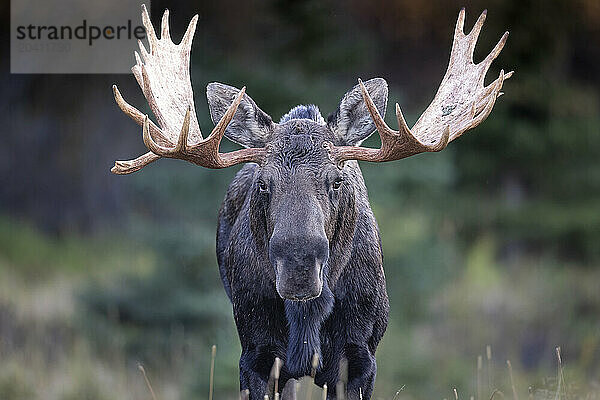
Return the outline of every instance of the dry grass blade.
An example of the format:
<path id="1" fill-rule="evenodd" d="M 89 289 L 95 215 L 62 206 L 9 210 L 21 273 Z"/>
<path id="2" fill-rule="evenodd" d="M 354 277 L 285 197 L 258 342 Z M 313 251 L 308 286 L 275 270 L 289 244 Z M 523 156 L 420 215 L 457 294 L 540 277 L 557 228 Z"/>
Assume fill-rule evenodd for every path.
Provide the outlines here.
<path id="1" fill-rule="evenodd" d="M 398 390 L 397 390 L 392 400 L 396 400 L 400 393 L 405 389 L 406 385 L 404 385 Z"/>
<path id="2" fill-rule="evenodd" d="M 529 400 L 533 400 L 533 394 L 534 390 L 532 386 L 530 386 L 528 387 L 528 391 L 529 395 L 528 396 Z"/>
<path id="3" fill-rule="evenodd" d="M 282 364 L 280 357 L 276 357 L 274 363 L 272 373 L 272 375 L 274 379 L 274 396 L 276 399 L 279 395 L 279 382 L 280 372 Z"/>
<path id="4" fill-rule="evenodd" d="M 146 384 L 150 392 L 151 396 L 153 400 L 157 400 L 157 399 L 154 392 L 150 382 L 148 378 L 144 368 L 142 364 L 138 364 L 138 368 L 141 372 L 142 373 Z"/>
<path id="5" fill-rule="evenodd" d="M 213 396 L 214 386 L 214 370 L 215 366 L 216 350 L 216 345 L 213 345 L 211 351 L 211 364 L 210 368 L 209 389 L 209 400 L 212 400 Z"/>
<path id="6" fill-rule="evenodd" d="M 559 378 L 558 380 L 557 389 L 555 395 L 554 400 L 559 400 L 560 398 L 560 394 L 562 386 L 562 382 Z"/>
<path id="7" fill-rule="evenodd" d="M 339 363 L 339 370 L 338 381 L 336 385 L 336 398 L 339 400 L 345 400 L 346 391 L 345 393 L 348 374 L 348 363 L 346 359 L 342 358 Z"/>
<path id="8" fill-rule="evenodd" d="M 311 363 L 311 378 L 315 379 L 314 378 L 316 374 L 317 369 L 319 365 L 319 354 L 315 352 L 313 355 Z"/>
<path id="9" fill-rule="evenodd" d="M 310 384 L 307 389 L 306 400 L 312 400 L 312 394 L 313 390 L 314 380 L 319 363 L 319 357 L 318 353 L 314 352 L 311 363 L 311 367 Z"/>
<path id="10" fill-rule="evenodd" d="M 519 400 L 516 389 L 514 381 L 512 366 L 510 360 L 507 360 L 507 365 L 509 373 L 510 383 L 511 383 L 511 387 L 513 394 L 513 400 Z"/>
<path id="11" fill-rule="evenodd" d="M 498 389 L 495 389 L 491 394 L 489 400 L 493 400 L 496 394 L 500 395 L 502 398 L 503 400 L 504 396 L 504 393 Z"/>
<path id="12" fill-rule="evenodd" d="M 492 379 L 492 355 L 491 346 L 487 344 L 486 349 L 487 366 L 488 384 L 488 389 L 491 393 L 492 391 L 493 386 Z"/>
<path id="13" fill-rule="evenodd" d="M 482 370 L 483 366 L 482 365 L 483 361 L 481 355 L 479 355 L 477 359 L 477 400 L 482 400 L 482 391 L 481 384 L 482 374 Z"/>
<path id="14" fill-rule="evenodd" d="M 568 396 L 566 383 L 564 377 L 563 364 L 562 366 L 561 348 L 557 346 L 556 351 L 557 358 L 558 364 L 558 377 L 559 383 L 557 391 L 557 397 L 562 383 L 563 391 L 565 399 L 568 400 Z"/>

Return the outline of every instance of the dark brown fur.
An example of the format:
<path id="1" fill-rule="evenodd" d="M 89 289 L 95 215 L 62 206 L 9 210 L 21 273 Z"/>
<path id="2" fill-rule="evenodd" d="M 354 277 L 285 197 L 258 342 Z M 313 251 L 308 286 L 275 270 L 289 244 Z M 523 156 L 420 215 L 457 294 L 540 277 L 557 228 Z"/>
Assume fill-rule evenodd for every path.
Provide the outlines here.
<path id="1" fill-rule="evenodd" d="M 387 325 L 388 305 L 378 228 L 369 204 L 366 187 L 357 162 L 350 161 L 341 166 L 331 161 L 325 144 L 345 140 L 347 144 L 357 144 L 373 131 L 373 126 L 363 122 L 359 101 L 351 101 L 355 92 L 350 91 L 326 124 L 316 108 L 295 109 L 279 123 L 259 128 L 268 133 L 269 155 L 263 165 L 249 164 L 243 167 L 231 183 L 219 214 L 217 253 L 222 280 L 231 302 L 242 347 L 240 362 L 240 389 L 250 389 L 250 399 L 262 399 L 265 394 L 274 395 L 267 384 L 275 356 L 283 361 L 279 388 L 283 388 L 286 382 L 310 374 L 312 355 L 317 352 L 320 359 L 315 378 L 316 385 L 328 384 L 330 398 L 334 397 L 340 361 L 345 358 L 348 363 L 347 396 L 370 398 L 376 374 L 375 351 Z M 237 142 L 244 142 L 246 133 L 236 130 Z M 366 83 L 380 86 L 382 80 Z M 261 125 L 255 122 L 248 132 Z M 255 113 L 263 113 L 254 103 Z M 385 108 L 385 98 L 378 103 Z"/>

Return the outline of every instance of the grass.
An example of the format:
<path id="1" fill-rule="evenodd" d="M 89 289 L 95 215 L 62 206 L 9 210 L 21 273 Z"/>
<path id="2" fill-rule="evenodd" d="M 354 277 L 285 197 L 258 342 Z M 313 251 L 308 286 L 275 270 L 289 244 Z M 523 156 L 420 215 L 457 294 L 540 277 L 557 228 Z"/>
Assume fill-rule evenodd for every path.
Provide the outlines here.
<path id="1" fill-rule="evenodd" d="M 548 260 L 520 260 L 510 263 L 497 259 L 494 237 L 486 235 L 465 251 L 464 269 L 452 272 L 453 280 L 442 280 L 438 289 L 412 298 L 421 288 L 409 294 L 421 311 L 415 320 L 403 316 L 407 298 L 398 288 L 410 288 L 409 284 L 395 281 L 407 270 L 395 266 L 404 260 L 390 253 L 386 264 L 392 307 L 390 325 L 378 351 L 378 377 L 374 398 L 385 400 L 460 399 L 487 400 L 495 390 L 494 399 L 509 398 L 516 400 L 598 400 L 600 384 L 598 322 L 600 270 L 575 265 L 555 266 Z M 38 399 L 63 400 L 147 399 L 152 397 L 136 366 L 142 362 L 154 387 L 156 400 L 187 399 L 236 399 L 238 343 L 233 322 L 199 341 L 182 326 L 172 325 L 167 333 L 168 355 L 158 352 L 147 357 L 123 344 L 133 327 L 131 322 L 117 320 L 101 332 L 87 322 L 89 313 L 82 305 L 78 294 L 84 287 L 100 284 L 118 291 L 124 276 L 135 276 L 144 281 L 156 268 L 157 256 L 143 246 L 108 236 L 83 237 L 67 234 L 53 237 L 21 223 L 0 218 L 0 400 Z M 518 356 L 531 337 L 544 344 L 542 357 L 535 366 L 525 365 Z M 324 390 L 315 388 L 308 377 L 300 382 L 299 399 L 316 400 L 322 398 Z M 555 376 L 548 378 L 555 364 L 551 357 L 554 343 L 564 344 Z M 141 337 L 145 349 L 159 348 L 153 331 Z M 214 341 L 219 345 L 218 358 L 208 345 Z M 469 357 L 478 347 L 483 350 L 480 357 Z M 215 308 L 215 299 L 210 297 L 208 307 Z M 514 360 L 508 364 L 497 360 Z"/>
<path id="2" fill-rule="evenodd" d="M 566 381 L 560 347 L 556 347 L 557 372 L 555 377 L 543 379 L 543 386 L 538 387 L 528 386 L 528 400 L 595 400 L 600 398 L 600 391 L 597 383 L 588 387 L 571 389 Z M 504 399 L 508 396 L 492 383 L 492 359 L 491 346 L 486 346 L 486 370 L 484 374 L 483 359 L 480 355 L 477 360 L 477 374 L 476 395 L 470 395 L 469 400 L 485 400 Z M 321 388 L 314 384 L 315 367 L 311 376 L 301 379 L 295 388 L 298 399 L 312 400 L 314 392 L 318 392 L 317 398 L 326 400 L 328 389 L 326 384 Z M 279 374 L 282 364 L 280 359 L 276 358 L 271 371 L 271 376 L 267 386 L 270 393 L 264 395 L 264 400 L 280 400 L 279 385 Z M 507 368 L 506 373 L 510 388 L 512 400 L 520 400 L 514 378 L 514 374 L 511 361 L 507 359 L 506 364 Z M 343 400 L 348 396 L 343 394 L 347 381 L 347 373 L 344 360 L 340 364 L 340 376 L 336 389 L 337 393 L 343 393 L 338 399 Z M 210 389 L 208 399 L 213 400 L 214 370 L 216 348 L 213 344 L 211 354 L 211 367 L 209 381 Z M 152 400 L 158 400 L 150 381 L 143 366 L 139 365 L 145 383 Z M 407 385 L 403 385 L 390 399 L 395 400 L 400 399 Z M 250 392 L 246 389 L 239 394 L 239 400 L 248 400 Z M 455 386 L 452 390 L 454 400 L 462 399 Z M 316 360 L 313 364 L 318 365 L 318 357 L 315 353 Z M 487 389 L 484 394 L 483 387 L 487 382 Z M 359 393 L 362 400 L 362 392 Z"/>
<path id="3" fill-rule="evenodd" d="M 158 393 L 148 392 L 144 386 L 151 387 L 150 382 L 143 369 L 144 381 L 137 375 L 132 362 L 119 348 L 107 349 L 101 355 L 82 337 L 78 337 L 76 328 L 70 320 L 75 310 L 69 303 L 73 299 L 66 293 L 73 288 L 61 283 L 61 291 L 49 291 L 43 288 L 30 288 L 33 297 L 41 293 L 51 293 L 54 297 L 46 297 L 44 301 L 56 305 L 40 313 L 24 295 L 9 303 L 5 297 L 0 300 L 3 309 L 0 316 L 5 328 L 21 332 L 21 343 L 17 345 L 6 343 L 6 336 L 2 336 L 0 376 L 0 397 L 4 400 L 37 399 L 62 400 L 81 399 L 100 400 L 117 398 L 124 399 L 148 398 L 149 393 L 152 400 L 165 400 L 183 398 L 204 398 L 198 392 L 192 397 L 188 397 L 182 380 L 173 379 L 173 375 L 161 369 L 152 369 L 159 389 Z M 560 353 L 556 377 L 543 379 L 536 384 L 531 384 L 529 394 L 515 381 L 527 379 L 508 362 L 503 390 L 498 390 L 502 385 L 494 384 L 493 360 L 490 348 L 479 360 L 476 370 L 477 382 L 472 395 L 462 397 L 467 391 L 454 388 L 459 399 L 485 400 L 489 397 L 502 400 L 508 392 L 514 400 L 528 399 L 533 400 L 594 400 L 599 398 L 597 390 L 568 384 Z M 313 388 L 310 379 L 303 379 L 299 386 L 299 398 L 309 400 L 322 398 L 327 389 Z M 215 346 L 210 356 L 210 373 L 196 378 L 209 381 L 209 400 L 214 396 L 214 382 L 219 372 Z M 378 394 L 376 398 L 402 400 L 420 398 L 413 383 L 398 393 Z M 236 398 L 235 391 L 227 394 L 220 390 L 218 398 Z M 237 377 L 229 375 L 224 378 L 235 384 Z M 31 310 L 15 310 L 16 305 Z M 190 364 L 184 364 L 181 368 L 190 368 Z M 7 284 L 6 275 L 1 282 Z M 435 370 L 430 379 L 435 380 Z"/>

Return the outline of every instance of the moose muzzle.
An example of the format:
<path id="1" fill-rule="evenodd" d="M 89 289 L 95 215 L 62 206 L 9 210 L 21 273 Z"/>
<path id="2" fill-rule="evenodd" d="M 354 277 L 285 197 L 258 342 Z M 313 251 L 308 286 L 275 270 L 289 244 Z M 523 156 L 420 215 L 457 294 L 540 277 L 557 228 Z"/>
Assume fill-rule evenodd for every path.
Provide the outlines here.
<path id="1" fill-rule="evenodd" d="M 297 301 L 306 301 L 320 296 L 323 286 L 323 273 L 329 254 L 329 244 L 325 234 L 321 235 L 310 234 L 297 236 L 289 236 L 283 233 L 274 232 L 269 244 L 269 255 L 271 263 L 275 270 L 277 292 L 282 298 Z"/>

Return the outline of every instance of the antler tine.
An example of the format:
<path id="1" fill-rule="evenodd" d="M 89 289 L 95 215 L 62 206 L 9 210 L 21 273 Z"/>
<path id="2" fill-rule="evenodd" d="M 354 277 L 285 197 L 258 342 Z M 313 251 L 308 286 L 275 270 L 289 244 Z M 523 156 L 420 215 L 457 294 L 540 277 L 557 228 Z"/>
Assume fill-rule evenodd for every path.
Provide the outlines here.
<path id="1" fill-rule="evenodd" d="M 453 40 L 453 44 L 451 52 L 451 62 L 458 57 L 463 61 L 468 61 L 473 62 L 473 56 L 476 45 L 487 15 L 487 10 L 485 10 L 481 13 L 470 32 L 467 34 L 464 33 L 464 26 L 466 14 L 464 7 L 460 12 L 457 21 Z"/>
<path id="2" fill-rule="evenodd" d="M 162 19 L 161 24 L 161 40 L 165 39 L 170 40 L 171 40 L 169 28 L 169 10 L 165 9 Z"/>
<path id="3" fill-rule="evenodd" d="M 501 52 L 507 40 L 509 35 L 509 31 L 506 31 L 498 42 L 494 48 L 482 62 L 486 67 L 486 69 L 488 68 Z"/>
<path id="4" fill-rule="evenodd" d="M 137 171 L 141 169 L 147 165 L 161 158 L 161 157 L 151 152 L 148 152 L 137 158 L 133 160 L 123 161 L 115 161 L 115 164 L 111 170 L 111 172 L 115 174 L 122 175 L 129 174 Z"/>
<path id="5" fill-rule="evenodd" d="M 191 20 L 185 33 L 180 44 L 181 45 L 183 45 L 184 49 L 188 50 L 191 46 L 192 40 L 195 33 L 197 23 L 198 19 L 198 14 L 196 14 Z"/>
<path id="6" fill-rule="evenodd" d="M 362 80 L 359 77 L 358 81 L 361 91 L 362 96 L 365 103 L 373 121 L 380 135 L 387 136 L 396 134 L 400 134 L 399 133 L 390 128 L 385 122 L 381 116 Z M 408 128 L 405 122 L 404 124 L 400 124 L 400 128 L 404 133 L 409 132 Z M 403 116 L 401 121 L 404 121 Z"/>
<path id="7" fill-rule="evenodd" d="M 125 101 L 120 92 L 116 84 L 112 86 L 112 87 L 115 100 L 120 109 L 140 126 L 143 124 L 143 120 L 144 118 L 142 113 L 136 108 Z"/>
<path id="8" fill-rule="evenodd" d="M 443 149 L 448 145 L 450 133 L 449 126 L 446 126 L 442 136 L 438 142 L 434 144 L 427 144 L 421 143 L 421 141 L 413 135 L 408 126 L 405 120 L 402 112 L 400 107 L 398 103 L 396 103 L 395 106 L 397 120 L 400 127 L 402 127 L 401 129 L 405 131 L 407 136 L 413 141 L 419 144 L 425 148 L 427 152 L 437 152 Z"/>
<path id="9" fill-rule="evenodd" d="M 476 44 L 487 15 L 487 10 L 484 10 L 474 25 L 471 31 L 467 36 L 469 37 L 469 50 L 470 60 L 473 61 L 473 55 Z"/>
<path id="10" fill-rule="evenodd" d="M 467 129 L 469 129 L 478 125 L 489 116 L 498 97 L 504 81 L 505 79 L 504 70 L 501 70 L 495 86 L 492 92 L 489 97 L 488 101 L 482 112 L 479 113 L 472 121 L 470 125 Z"/>
<path id="11" fill-rule="evenodd" d="M 184 119 L 184 120 L 178 141 L 177 145 L 175 150 L 179 152 L 183 152 L 187 151 L 188 138 L 190 123 L 190 119 L 191 107 L 188 106 Z"/>
<path id="12" fill-rule="evenodd" d="M 136 51 L 134 51 L 134 54 L 136 62 L 137 63 L 132 66 L 131 70 L 139 86 L 143 89 L 143 79 L 141 75 L 141 66 L 143 63 L 139 53 Z M 141 45 L 141 41 L 138 41 L 138 44 Z"/>
<path id="13" fill-rule="evenodd" d="M 466 13 L 465 8 L 464 6 L 460 11 L 459 14 L 455 28 L 455 32 L 454 36 L 455 40 L 458 35 L 459 37 L 459 33 L 464 36 L 464 25 Z"/>
<path id="14" fill-rule="evenodd" d="M 499 77 L 484 88 L 484 92 L 478 97 L 483 98 L 489 96 L 494 90 L 500 79 L 500 75 Z M 507 73 L 506 73 L 502 76 L 502 80 L 505 81 L 509 79 L 513 76 L 514 72 L 515 71 L 511 71 Z"/>
<path id="15" fill-rule="evenodd" d="M 152 138 L 149 131 L 149 120 L 147 114 L 144 119 L 143 130 L 143 140 L 145 145 L 154 153 L 163 157 L 182 158 L 187 150 L 187 144 L 190 122 L 190 107 L 188 107 L 176 146 L 172 148 L 168 148 L 158 145 Z"/>
<path id="16" fill-rule="evenodd" d="M 142 22 L 144 26 L 147 33 L 147 38 L 150 45 L 150 53 L 154 54 L 154 49 L 156 48 L 158 40 L 156 33 L 150 19 L 150 17 L 145 4 L 141 4 L 142 14 Z"/>
<path id="17" fill-rule="evenodd" d="M 143 125 L 143 141 L 147 148 L 157 155 L 162 156 L 167 156 L 172 153 L 170 153 L 170 149 L 161 146 L 156 143 L 151 136 L 149 130 L 149 122 L 148 115 L 145 115 Z"/>
<path id="18" fill-rule="evenodd" d="M 144 120 L 144 114 L 136 108 L 125 101 L 120 92 L 117 85 L 112 85 L 113 93 L 117 104 L 121 110 L 138 124 L 138 125 L 143 126 Z M 169 140 L 165 138 L 159 127 L 155 125 L 151 120 L 149 123 L 149 130 L 152 137 L 156 138 L 158 143 L 169 144 Z"/>
<path id="19" fill-rule="evenodd" d="M 207 139 L 208 141 L 212 140 L 217 142 L 219 144 L 225 132 L 227 126 L 233 118 L 242 100 L 246 90 L 245 85 L 239 92 L 232 103 L 227 110 L 223 116 L 219 121 Z"/>
<path id="20" fill-rule="evenodd" d="M 457 124 L 457 128 L 451 133 L 450 140 L 451 141 L 459 137 L 466 131 L 475 127 L 485 120 L 489 116 L 498 97 L 500 97 L 502 92 L 500 92 L 504 82 L 508 77 L 512 76 L 512 72 L 505 75 L 503 70 L 501 70 L 498 78 L 486 87 L 483 91 L 471 104 L 469 114 L 465 121 L 462 121 Z"/>
<path id="21" fill-rule="evenodd" d="M 144 114 L 136 108 L 125 101 L 120 92 L 116 84 L 112 86 L 112 87 L 115 100 L 120 109 L 140 126 L 144 123 Z M 157 130 L 160 129 L 152 123 L 153 127 Z"/>
<path id="22" fill-rule="evenodd" d="M 141 54 L 144 61 L 147 61 L 149 57 L 149 53 L 147 49 L 145 47 L 141 40 L 138 39 L 138 46 L 140 50 L 140 54 Z M 139 59 L 139 64 L 140 66 L 144 64 Z M 136 57 L 136 61 L 138 61 L 137 59 Z"/>

